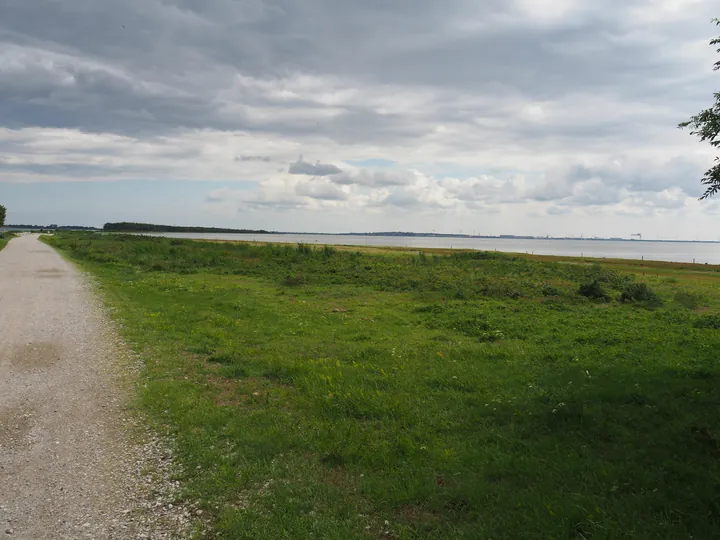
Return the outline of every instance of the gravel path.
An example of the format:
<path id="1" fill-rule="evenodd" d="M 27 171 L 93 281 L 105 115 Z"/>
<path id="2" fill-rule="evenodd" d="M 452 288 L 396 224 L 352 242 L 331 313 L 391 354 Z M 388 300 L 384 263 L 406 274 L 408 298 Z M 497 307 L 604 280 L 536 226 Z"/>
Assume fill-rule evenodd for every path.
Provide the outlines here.
<path id="1" fill-rule="evenodd" d="M 171 479 L 173 464 L 168 447 L 151 434 L 127 407 L 128 370 L 138 365 L 121 343 L 89 287 L 86 278 L 32 234 L 13 239 L 0 254 L 0 538 L 44 539 L 77 538 L 187 538 L 196 510 L 174 503 L 178 486 Z"/>

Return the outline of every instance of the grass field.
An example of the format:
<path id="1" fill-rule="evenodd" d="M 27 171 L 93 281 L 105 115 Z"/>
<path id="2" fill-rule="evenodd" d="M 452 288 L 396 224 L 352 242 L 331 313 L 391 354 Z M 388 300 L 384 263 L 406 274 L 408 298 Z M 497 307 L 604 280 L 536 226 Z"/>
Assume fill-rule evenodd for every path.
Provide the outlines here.
<path id="1" fill-rule="evenodd" d="M 15 235 L 14 233 L 9 233 L 5 232 L 7 233 L 0 233 L 0 250 L 2 250 L 7 244 Z"/>
<path id="2" fill-rule="evenodd" d="M 180 477 L 186 498 L 199 499 L 216 538 L 399 538 L 476 539 L 717 538 L 720 530 L 720 273 L 716 267 L 611 261 L 600 265 L 580 260 L 556 261 L 491 253 L 379 252 L 203 242 L 141 237 L 64 233 L 45 240 L 95 275 L 124 335 L 146 362 L 137 403 L 158 426 L 173 433 L 184 470 Z"/>

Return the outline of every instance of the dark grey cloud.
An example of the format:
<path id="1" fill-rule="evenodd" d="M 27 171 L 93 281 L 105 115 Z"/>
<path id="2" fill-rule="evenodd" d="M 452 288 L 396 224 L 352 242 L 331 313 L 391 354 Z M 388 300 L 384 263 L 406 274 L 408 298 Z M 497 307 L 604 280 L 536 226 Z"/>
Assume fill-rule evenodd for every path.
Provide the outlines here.
<path id="1" fill-rule="evenodd" d="M 288 171 L 290 174 L 314 176 L 327 176 L 337 174 L 342 172 L 342 170 L 333 164 L 323 164 L 318 162 L 314 164 L 304 161 L 301 156 L 297 162 L 290 164 Z"/>
<path id="2" fill-rule="evenodd" d="M 546 22 L 520 8 L 529 2 L 452 0 L 440 3 L 431 0 L 395 1 L 310 0 L 300 3 L 287 0 L 156 0 L 96 1 L 4 0 L 0 20 L 0 45 L 5 53 L 0 61 L 0 126 L 46 126 L 147 136 L 189 129 L 240 130 L 326 136 L 339 142 L 411 140 L 445 121 L 472 123 L 474 118 L 497 118 L 505 135 L 542 141 L 553 135 L 571 140 L 647 132 L 649 124 L 629 121 L 588 122 L 579 117 L 566 124 L 525 125 L 515 110 L 498 116 L 498 104 L 511 93 L 532 100 L 558 99 L 577 92 L 607 95 L 617 99 L 647 103 L 675 100 L 690 114 L 711 88 L 696 66 L 677 53 L 678 46 L 710 34 L 711 2 L 696 2 L 650 26 L 638 13 L 658 11 L 646 0 L 610 0 L 593 8 L 588 2 L 577 2 L 578 12 Z M 266 89 L 238 86 L 237 75 L 270 80 L 285 79 L 297 73 L 339 80 L 359 90 L 379 85 L 426 90 L 437 95 L 426 108 L 397 114 L 364 104 L 363 100 L 341 104 L 331 117 L 292 114 L 296 111 L 321 111 L 326 107 L 312 98 L 314 93 L 275 95 Z M 462 104 L 466 95 L 488 97 L 486 103 Z"/>

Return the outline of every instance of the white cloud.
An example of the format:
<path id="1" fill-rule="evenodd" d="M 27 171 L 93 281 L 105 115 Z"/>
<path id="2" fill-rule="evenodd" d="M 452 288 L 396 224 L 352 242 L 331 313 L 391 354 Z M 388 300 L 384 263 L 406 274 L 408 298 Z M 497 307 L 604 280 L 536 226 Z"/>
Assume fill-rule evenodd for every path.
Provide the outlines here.
<path id="1" fill-rule="evenodd" d="M 315 199 L 333 201 L 345 201 L 348 197 L 348 193 L 341 188 L 334 184 L 317 179 L 313 181 L 300 183 L 296 184 L 295 190 L 298 195 L 308 197 Z"/>
<path id="2" fill-rule="evenodd" d="M 354 185 L 372 187 L 395 186 L 402 186 L 414 183 L 421 174 L 413 170 L 391 170 L 360 168 L 349 168 L 348 170 L 331 176 L 331 181 L 340 185 Z"/>

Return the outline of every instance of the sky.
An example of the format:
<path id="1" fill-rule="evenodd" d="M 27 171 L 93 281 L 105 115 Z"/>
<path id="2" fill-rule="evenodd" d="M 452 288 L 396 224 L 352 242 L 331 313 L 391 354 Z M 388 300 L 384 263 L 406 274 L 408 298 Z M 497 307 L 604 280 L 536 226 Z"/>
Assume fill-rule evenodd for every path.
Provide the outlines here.
<path id="1" fill-rule="evenodd" d="M 720 240 L 720 200 L 700 201 L 702 176 L 714 161 L 713 149 L 677 128 L 677 124 L 710 105 L 720 86 L 720 73 L 711 71 L 717 55 L 707 42 L 720 32 L 710 21 L 720 15 L 716 0 L 444 0 L 302 0 L 3 0 L 0 18 L 0 203 L 8 208 L 8 223 L 99 225 L 111 220 L 308 232 L 393 231 L 571 236 L 622 236 L 640 233 L 646 238 Z"/>

